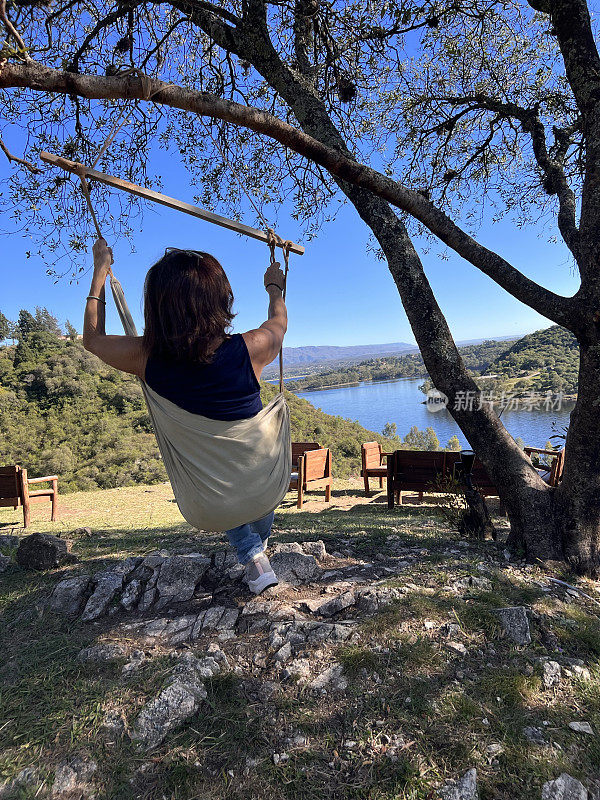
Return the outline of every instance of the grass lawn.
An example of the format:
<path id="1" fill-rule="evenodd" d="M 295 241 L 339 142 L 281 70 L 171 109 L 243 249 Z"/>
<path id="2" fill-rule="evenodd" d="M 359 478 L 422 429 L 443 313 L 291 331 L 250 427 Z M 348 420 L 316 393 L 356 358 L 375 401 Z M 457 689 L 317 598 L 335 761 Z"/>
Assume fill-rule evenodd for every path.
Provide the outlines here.
<path id="1" fill-rule="evenodd" d="M 37 767 L 37 779 L 13 792 L 15 798 L 49 797 L 56 767 L 68 755 L 80 754 L 97 762 L 94 782 L 96 798 L 155 800 L 433 800 L 440 785 L 476 766 L 481 800 L 538 800 L 544 782 L 566 772 L 584 781 L 600 780 L 600 607 L 578 595 L 550 589 L 545 567 L 505 562 L 501 544 L 459 541 L 435 503 L 405 505 L 389 513 L 382 494 L 365 501 L 358 480 L 337 481 L 329 507 L 316 492 L 298 512 L 291 494 L 275 516 L 274 541 L 324 540 L 329 553 L 341 550 L 370 565 L 390 556 L 407 558 L 406 570 L 378 584 L 401 589 L 401 597 L 376 614 L 352 614 L 361 635 L 352 644 L 317 645 L 305 654 L 316 668 L 341 662 L 348 685 L 344 691 L 318 694 L 293 681 L 283 681 L 269 651 L 267 633 L 242 634 L 223 644 L 231 669 L 207 682 L 208 698 L 197 715 L 149 755 L 137 751 L 127 736 L 113 743 L 103 734 L 102 723 L 108 711 L 119 711 L 130 724 L 143 704 L 161 688 L 173 660 L 166 647 L 146 647 L 144 667 L 128 679 L 121 675 L 124 658 L 104 665 L 80 663 L 76 657 L 81 648 L 99 641 L 117 641 L 115 626 L 122 616 L 86 624 L 52 614 L 45 603 L 60 577 L 105 568 L 119 559 L 160 549 L 208 552 L 222 547 L 222 535 L 197 532 L 182 519 L 168 484 L 69 494 L 61 497 L 60 522 L 49 523 L 49 503 L 34 505 L 30 530 L 69 534 L 80 563 L 41 574 L 14 568 L 0 575 L 0 785 L 26 767 Z M 505 638 L 493 609 L 524 604 L 531 610 L 532 645 L 519 648 Z M 0 534 L 23 534 L 21 512 L 0 508 Z M 563 666 L 561 683 L 545 689 L 542 664 L 550 657 Z M 558 576 L 598 598 L 598 586 L 564 574 Z M 575 733 L 569 722 L 588 721 L 595 734 Z M 539 729 L 541 743 L 530 742 L 525 729 Z M 190 646 L 198 655 L 205 651 L 210 638 Z M 487 581 L 465 583 L 469 576 Z"/>

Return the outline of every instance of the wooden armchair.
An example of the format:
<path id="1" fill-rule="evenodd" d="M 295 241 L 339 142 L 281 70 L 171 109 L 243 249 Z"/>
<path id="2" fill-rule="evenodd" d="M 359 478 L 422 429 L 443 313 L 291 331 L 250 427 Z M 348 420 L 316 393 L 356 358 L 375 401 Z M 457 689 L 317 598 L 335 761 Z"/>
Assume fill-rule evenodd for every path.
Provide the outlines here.
<path id="1" fill-rule="evenodd" d="M 552 456 L 553 459 L 550 465 L 546 466 L 542 464 L 536 468 L 543 480 L 551 486 L 556 487 L 560 482 L 562 478 L 562 474 L 564 467 L 564 448 L 561 450 L 555 450 L 526 446 L 523 451 L 531 458 L 532 454 Z"/>
<path id="2" fill-rule="evenodd" d="M 297 490 L 298 494 L 297 507 L 302 508 L 304 493 L 310 489 L 325 488 L 325 501 L 330 502 L 331 496 L 332 474 L 332 463 L 331 452 L 329 448 L 323 448 L 316 442 L 302 442 L 296 443 L 292 442 L 292 470 L 289 491 Z"/>
<path id="3" fill-rule="evenodd" d="M 57 517 L 58 477 L 54 475 L 36 478 L 28 478 L 26 470 L 17 465 L 0 467 L 0 506 L 11 506 L 16 508 L 22 504 L 24 519 L 24 527 L 28 527 L 30 522 L 30 505 L 32 501 L 47 498 L 51 501 L 51 521 L 56 521 Z M 51 483 L 50 487 L 34 490 L 28 489 L 32 484 Z"/>
<path id="4" fill-rule="evenodd" d="M 383 479 L 387 477 L 387 466 L 384 458 L 392 454 L 383 452 L 380 442 L 367 442 L 362 444 L 361 451 L 361 456 L 362 464 L 361 475 L 364 479 L 365 493 L 367 497 L 371 496 L 369 484 L 369 477 L 379 478 L 379 487 L 383 489 Z"/>

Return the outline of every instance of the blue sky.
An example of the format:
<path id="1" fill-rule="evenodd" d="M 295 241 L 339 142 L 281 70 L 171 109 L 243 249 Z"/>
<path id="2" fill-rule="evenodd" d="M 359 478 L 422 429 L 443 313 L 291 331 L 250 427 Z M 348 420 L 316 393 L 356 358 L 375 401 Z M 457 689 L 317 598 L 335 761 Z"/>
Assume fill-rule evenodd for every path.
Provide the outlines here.
<path id="1" fill-rule="evenodd" d="M 364 344 L 414 340 L 398 294 L 386 266 L 367 250 L 368 230 L 350 206 L 344 206 L 334 222 L 325 225 L 316 239 L 307 243 L 305 256 L 292 256 L 288 291 L 289 327 L 286 346 Z M 140 231 L 133 236 L 134 254 L 129 241 L 111 242 L 115 255 L 115 273 L 122 282 L 136 321 L 141 324 L 141 291 L 146 268 L 164 252 L 165 246 L 187 247 L 212 252 L 226 268 L 236 299 L 235 330 L 242 331 L 259 325 L 266 316 L 267 301 L 261 279 L 268 262 L 267 246 L 155 204 L 148 204 Z M 481 273 L 451 252 L 445 261 L 433 252 L 423 256 L 427 274 L 457 340 L 522 334 L 550 325 L 548 321 L 512 298 Z M 67 318 L 81 331 L 84 300 L 89 288 L 89 277 L 71 286 L 66 279 L 55 285 L 38 257 L 25 258 L 32 243 L 5 218 L 0 224 L 3 233 L 11 233 L 0 238 L 3 274 L 0 310 L 14 320 L 20 308 L 48 307 L 62 322 Z M 488 246 L 496 249 L 522 271 L 560 294 L 572 294 L 577 287 L 565 246 L 547 243 L 549 231 L 534 226 L 522 231 L 507 222 L 482 227 L 477 238 Z M 148 171 L 163 174 L 163 192 L 191 202 L 194 193 L 180 171 L 169 167 L 170 156 L 158 152 Z M 302 237 L 300 228 L 291 215 L 291 208 L 280 210 L 279 235 L 299 242 Z M 121 333 L 114 309 L 109 307 L 107 328 L 110 333 Z M 0 159 L 0 181 L 14 169 Z M 244 211 L 247 224 L 253 224 L 253 214 L 249 206 Z M 91 264 L 91 240 L 87 264 Z M 86 261 L 78 254 L 79 264 Z"/>

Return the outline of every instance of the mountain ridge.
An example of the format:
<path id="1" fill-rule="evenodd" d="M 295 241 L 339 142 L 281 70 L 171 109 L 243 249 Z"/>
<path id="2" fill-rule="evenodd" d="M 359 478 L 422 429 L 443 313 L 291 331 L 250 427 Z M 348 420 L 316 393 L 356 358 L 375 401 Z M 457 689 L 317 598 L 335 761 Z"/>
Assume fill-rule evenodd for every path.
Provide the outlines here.
<path id="1" fill-rule="evenodd" d="M 284 374 L 289 378 L 300 370 L 310 373 L 343 365 L 355 364 L 367 359 L 398 356 L 418 352 L 418 345 L 405 342 L 341 346 L 331 345 L 312 345 L 283 348 Z M 465 346 L 481 344 L 487 341 L 506 341 L 520 338 L 515 336 L 501 336 L 457 341 L 457 346 Z M 263 376 L 266 380 L 273 377 L 278 373 L 278 362 L 276 358 L 264 371 Z"/>

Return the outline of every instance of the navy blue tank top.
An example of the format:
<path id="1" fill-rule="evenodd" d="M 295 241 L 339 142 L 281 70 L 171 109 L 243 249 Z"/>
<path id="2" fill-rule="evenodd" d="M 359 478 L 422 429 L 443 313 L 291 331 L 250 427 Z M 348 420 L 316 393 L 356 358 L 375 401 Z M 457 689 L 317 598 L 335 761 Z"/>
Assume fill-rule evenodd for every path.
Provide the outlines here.
<path id="1" fill-rule="evenodd" d="M 245 341 L 241 334 L 235 334 L 225 340 L 217 349 L 208 363 L 181 362 L 150 356 L 145 368 L 145 383 L 158 394 L 187 411 L 218 420 L 235 420 L 253 417 L 262 409 L 259 383 L 256 378 Z"/>

